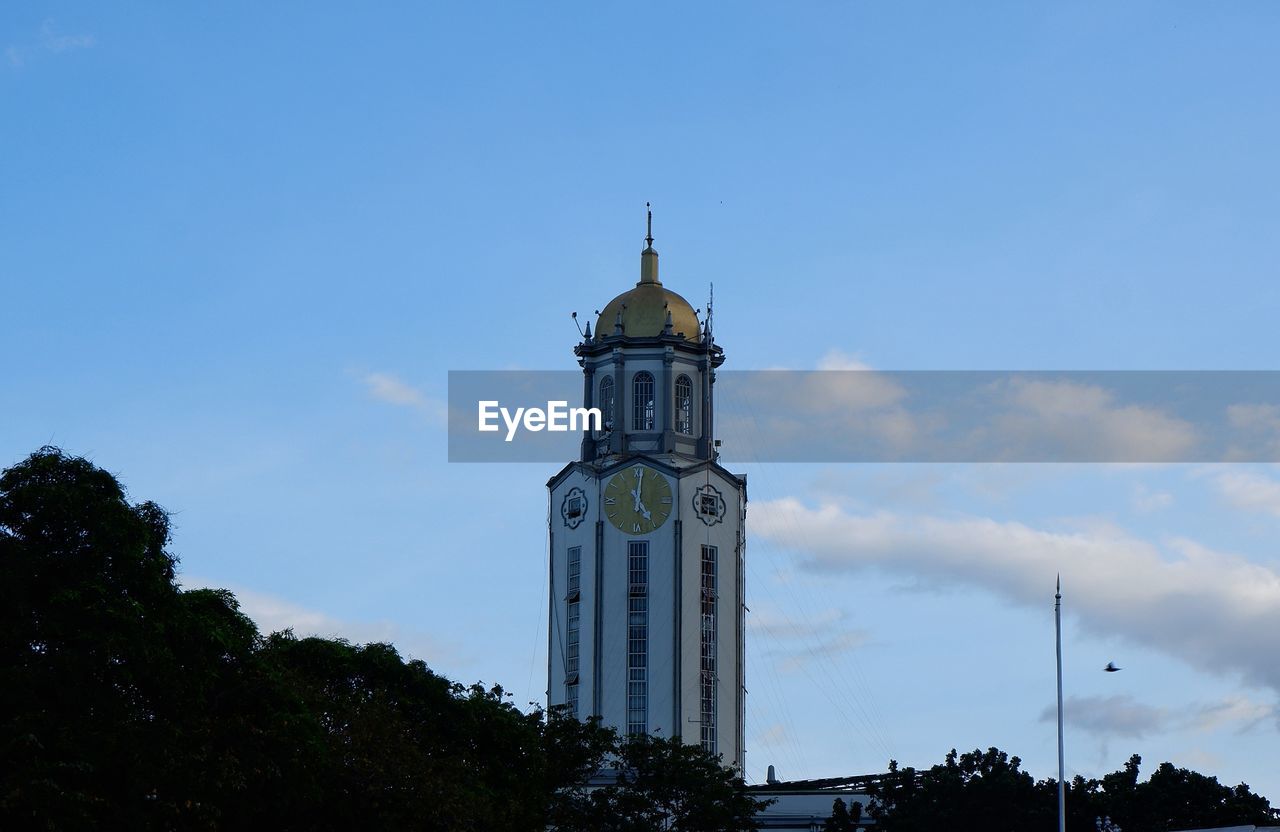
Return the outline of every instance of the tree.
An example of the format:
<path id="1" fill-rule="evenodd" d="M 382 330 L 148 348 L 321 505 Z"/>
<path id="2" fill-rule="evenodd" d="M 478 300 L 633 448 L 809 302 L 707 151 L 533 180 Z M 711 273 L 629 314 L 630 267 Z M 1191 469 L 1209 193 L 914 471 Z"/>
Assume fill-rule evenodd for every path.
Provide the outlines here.
<path id="1" fill-rule="evenodd" d="M 605 832 L 727 832 L 755 828 L 755 814 L 773 801 L 751 798 L 737 773 L 721 765 L 720 760 L 697 745 L 686 744 L 679 738 L 664 738 L 647 735 L 632 735 L 618 742 L 612 754 L 612 782 L 591 792 L 572 828 Z"/>
<path id="2" fill-rule="evenodd" d="M 887 832 L 912 832 L 941 828 L 997 832 L 1056 826 L 1057 782 L 1049 778 L 1034 784 L 1030 775 L 1020 770 L 1021 761 L 993 748 L 959 755 L 953 748 L 943 763 L 920 773 L 891 761 L 889 773 L 871 788 L 870 813 Z M 1067 829 L 1071 832 L 1093 832 L 1097 818 L 1108 817 L 1124 829 L 1157 832 L 1201 826 L 1264 825 L 1278 817 L 1265 798 L 1253 793 L 1244 783 L 1233 789 L 1219 784 L 1216 779 L 1163 763 L 1147 782 L 1138 782 L 1141 758 L 1134 754 L 1122 769 L 1097 780 L 1077 777 L 1067 786 Z"/>
<path id="3" fill-rule="evenodd" d="M 168 729 L 156 719 L 167 681 L 159 671 L 164 664 L 165 621 L 180 611 L 173 584 L 175 560 L 165 552 L 169 534 L 167 516 L 154 504 L 129 505 L 116 479 L 82 459 L 70 459 L 47 447 L 0 475 L 0 615 L 2 755 L 8 762 L 0 775 L 0 807 L 14 817 L 48 817 L 54 825 L 90 825 L 102 820 L 102 808 L 114 802 L 131 823 L 156 810 L 147 802 L 164 770 L 152 754 L 145 764 L 131 758 L 142 749 L 159 750 Z"/>
<path id="4" fill-rule="evenodd" d="M 391 645 L 296 637 L 289 631 L 262 637 L 228 590 L 183 590 L 176 584 L 168 516 L 154 503 L 131 504 L 116 478 L 85 460 L 46 447 L 0 475 L 0 761 L 0 828 L 89 829 L 469 830 L 747 829 L 756 802 L 741 795 L 741 781 L 714 756 L 676 741 L 619 740 L 615 732 L 559 713 L 521 712 L 500 687 L 464 686 L 435 673 L 422 661 L 404 661 Z M 606 766 L 621 771 L 617 783 L 595 790 L 592 778 Z"/>
<path id="5" fill-rule="evenodd" d="M 862 804 L 855 801 L 850 801 L 850 806 L 846 806 L 842 799 L 837 798 L 833 803 L 832 815 L 824 823 L 823 832 L 857 832 L 862 816 Z"/>
<path id="6" fill-rule="evenodd" d="M 1253 793 L 1245 783 L 1232 788 L 1219 783 L 1216 778 L 1174 766 L 1167 762 L 1160 764 L 1146 782 L 1139 782 L 1140 755 L 1131 756 L 1122 769 L 1095 781 L 1078 777 L 1073 781 L 1068 803 L 1073 828 L 1091 828 L 1095 818 L 1109 816 L 1123 829 L 1163 830 L 1252 824 L 1265 825 L 1280 817 L 1265 798 Z"/>
<path id="7" fill-rule="evenodd" d="M 896 762 L 891 761 L 889 773 L 879 785 L 872 785 L 870 814 L 882 829 L 910 831 L 936 828 L 940 818 L 946 818 L 946 828 L 959 831 L 1017 832 L 1046 824 L 1052 827 L 1053 812 L 1036 798 L 1036 787 L 1032 776 L 1020 770 L 1021 760 L 995 748 L 960 754 L 951 749 L 943 764 L 918 774 L 910 768 L 899 771 Z"/>

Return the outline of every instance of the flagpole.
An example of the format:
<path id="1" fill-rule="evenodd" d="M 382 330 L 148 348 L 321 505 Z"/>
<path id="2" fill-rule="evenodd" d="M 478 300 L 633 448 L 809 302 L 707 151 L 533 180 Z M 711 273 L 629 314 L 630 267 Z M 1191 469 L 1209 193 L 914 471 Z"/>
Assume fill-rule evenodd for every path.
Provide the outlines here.
<path id="1" fill-rule="evenodd" d="M 1064 779 L 1065 775 L 1063 729 L 1062 659 L 1061 622 L 1061 583 L 1059 574 L 1055 597 L 1055 616 L 1057 667 L 1057 717 L 1058 739 L 1058 828 L 1059 832 L 1065 832 L 1065 792 Z"/>

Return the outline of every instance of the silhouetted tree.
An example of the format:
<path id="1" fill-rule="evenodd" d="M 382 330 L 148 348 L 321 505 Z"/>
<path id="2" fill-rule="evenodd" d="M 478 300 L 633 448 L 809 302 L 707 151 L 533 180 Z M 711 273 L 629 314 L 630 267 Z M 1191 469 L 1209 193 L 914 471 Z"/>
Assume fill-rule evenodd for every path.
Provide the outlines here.
<path id="1" fill-rule="evenodd" d="M 1036 798 L 1036 784 L 1029 774 L 1020 770 L 1021 760 L 993 748 L 960 754 L 953 749 L 942 764 L 918 774 L 912 769 L 898 770 L 895 762 L 891 762 L 889 774 L 881 785 L 873 787 L 870 813 L 883 829 L 908 831 L 937 827 L 940 818 L 946 818 L 946 828 L 959 831 L 1012 832 L 1040 827 L 1051 828 L 1055 813 Z"/>
<path id="2" fill-rule="evenodd" d="M 1146 782 L 1139 782 L 1140 755 L 1133 755 L 1120 770 L 1097 780 L 1078 777 L 1071 782 L 1067 804 L 1071 829 L 1092 829 L 1096 817 L 1109 817 L 1123 829 L 1163 831 L 1173 829 L 1272 823 L 1278 816 L 1266 799 L 1252 792 L 1245 783 L 1233 788 L 1220 784 L 1216 778 L 1161 763 Z M 1057 788 L 1053 781 L 1044 781 L 1044 789 Z"/>
<path id="3" fill-rule="evenodd" d="M 920 773 L 891 761 L 889 774 L 871 788 L 870 814 L 887 832 L 913 832 L 943 828 L 961 831 L 1007 832 L 1035 828 L 1053 828 L 1056 824 L 1057 782 L 1049 778 L 1034 784 L 1030 775 L 1020 770 L 1021 761 L 994 748 L 959 755 L 953 748 L 943 763 Z M 1222 826 L 1273 823 L 1277 816 L 1267 801 L 1242 784 L 1232 789 L 1212 778 L 1162 763 L 1147 782 L 1138 782 L 1141 758 L 1134 754 L 1122 769 L 1097 780 L 1078 777 L 1068 784 L 1066 799 L 1069 832 L 1094 832 L 1096 819 L 1107 816 L 1124 829 L 1157 832 L 1202 826 Z"/>
<path id="4" fill-rule="evenodd" d="M 619 741 L 611 756 L 610 783 L 590 792 L 574 828 L 597 830 L 601 832 L 659 832 L 666 829 L 687 832 L 726 832 L 755 828 L 754 814 L 773 801 L 754 798 L 745 792 L 742 780 L 699 746 L 684 743 L 678 738 L 664 738 L 645 735 L 633 735 Z"/>
<path id="5" fill-rule="evenodd" d="M 620 741 L 614 732 L 558 713 L 520 712 L 499 687 L 463 686 L 436 674 L 423 661 L 404 661 L 392 646 L 278 634 L 263 638 L 227 590 L 183 590 L 176 584 L 167 513 L 152 503 L 130 504 L 116 478 L 86 461 L 47 447 L 0 474 L 0 826 L 5 829 L 547 830 L 748 828 L 754 801 L 742 797 L 736 776 L 699 747 L 646 739 Z M 592 789 L 592 775 L 606 767 L 620 769 L 621 780 L 603 789 Z"/>
<path id="6" fill-rule="evenodd" d="M 837 798 L 833 803 L 832 815 L 824 823 L 823 832 L 855 832 L 859 831 L 862 815 L 862 804 L 853 800 L 848 807 L 842 799 Z"/>

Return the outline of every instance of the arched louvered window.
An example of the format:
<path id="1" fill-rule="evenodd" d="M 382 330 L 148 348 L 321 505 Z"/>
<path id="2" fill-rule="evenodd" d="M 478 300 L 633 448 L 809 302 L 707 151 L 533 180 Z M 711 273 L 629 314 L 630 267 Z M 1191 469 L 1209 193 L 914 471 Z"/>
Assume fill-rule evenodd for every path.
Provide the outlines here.
<path id="1" fill-rule="evenodd" d="M 676 432 L 690 436 L 693 432 L 692 407 L 692 383 L 688 375 L 680 375 L 675 382 L 675 414 Z"/>
<path id="2" fill-rule="evenodd" d="M 640 372 L 635 375 L 633 381 L 633 429 L 639 431 L 650 431 L 654 429 L 655 419 L 654 378 L 649 372 Z"/>
<path id="3" fill-rule="evenodd" d="M 614 381 L 612 375 L 605 375 L 599 385 L 599 408 L 601 412 L 603 426 L 605 430 L 611 429 L 614 419 L 614 406 L 615 398 Z"/>

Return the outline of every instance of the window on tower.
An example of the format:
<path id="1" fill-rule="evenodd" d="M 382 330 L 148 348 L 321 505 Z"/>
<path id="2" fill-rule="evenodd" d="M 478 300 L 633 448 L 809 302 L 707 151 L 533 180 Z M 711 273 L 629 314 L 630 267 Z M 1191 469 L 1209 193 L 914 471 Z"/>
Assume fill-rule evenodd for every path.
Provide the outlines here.
<path id="1" fill-rule="evenodd" d="M 614 421 L 614 404 L 615 398 L 614 381 L 612 375 L 605 375 L 599 385 L 599 406 L 601 413 L 603 426 L 606 431 L 611 429 Z"/>
<path id="2" fill-rule="evenodd" d="M 566 680 L 566 706 L 571 716 L 577 717 L 578 697 L 580 622 L 580 591 L 581 547 L 570 547 L 568 551 L 568 589 L 566 609 L 565 676 Z"/>
<path id="3" fill-rule="evenodd" d="M 675 409 L 676 429 L 678 433 L 689 435 L 693 434 L 692 405 L 692 383 L 688 375 L 680 375 L 675 382 Z"/>
<path id="4" fill-rule="evenodd" d="M 639 431 L 650 431 L 654 429 L 655 419 L 654 378 L 649 372 L 640 372 L 635 375 L 633 381 L 633 429 Z"/>
<path id="5" fill-rule="evenodd" d="M 630 590 L 628 599 L 627 686 L 627 734 L 642 734 L 647 732 L 647 628 L 648 618 L 647 595 L 648 569 L 648 541 L 629 541 L 628 546 L 628 567 Z"/>
<path id="6" fill-rule="evenodd" d="M 717 683 L 716 608 L 717 594 L 717 547 L 704 545 L 701 548 L 700 682 L 700 708 L 701 742 L 704 749 L 712 753 L 716 753 Z"/>

